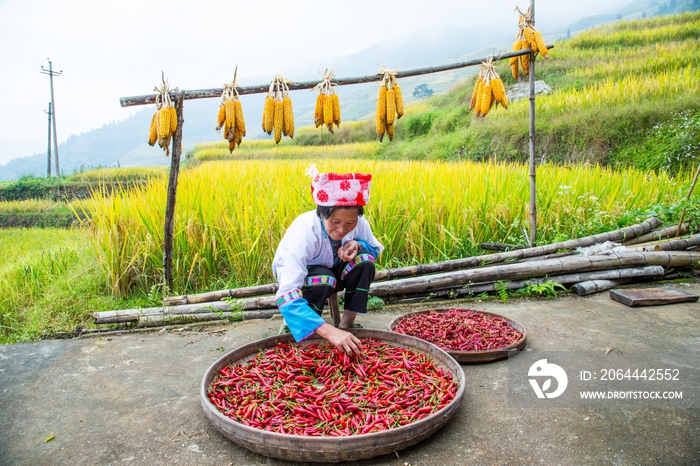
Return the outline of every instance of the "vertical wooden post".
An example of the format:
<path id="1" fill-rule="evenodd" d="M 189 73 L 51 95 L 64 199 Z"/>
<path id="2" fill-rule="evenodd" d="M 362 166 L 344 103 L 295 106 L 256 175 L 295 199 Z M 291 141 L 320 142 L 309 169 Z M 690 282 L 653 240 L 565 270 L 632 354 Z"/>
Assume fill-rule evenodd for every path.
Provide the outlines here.
<path id="1" fill-rule="evenodd" d="M 171 294 L 173 287 L 172 255 L 173 229 L 175 208 L 182 142 L 182 133 L 184 121 L 183 114 L 184 90 L 180 95 L 175 105 L 178 119 L 178 125 L 173 137 L 173 141 L 171 155 L 171 164 L 168 182 L 166 208 L 164 226 L 163 260 L 164 276 L 164 282 L 167 289 L 164 294 Z"/>
<path id="2" fill-rule="evenodd" d="M 530 186 L 530 247 L 534 247 L 536 243 L 537 215 L 536 204 L 536 170 L 535 147 L 535 54 L 531 52 L 530 55 L 529 81 L 530 120 L 529 135 L 529 164 Z M 531 0 L 530 7 L 530 11 L 532 24 L 534 27 L 535 1 Z"/>

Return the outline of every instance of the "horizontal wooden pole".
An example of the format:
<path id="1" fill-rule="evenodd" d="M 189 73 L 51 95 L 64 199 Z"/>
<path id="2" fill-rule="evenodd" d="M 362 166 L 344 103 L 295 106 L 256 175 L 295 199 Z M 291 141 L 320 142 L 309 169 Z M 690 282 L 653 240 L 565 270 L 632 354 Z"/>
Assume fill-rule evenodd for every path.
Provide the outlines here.
<path id="1" fill-rule="evenodd" d="M 622 245 L 627 246 L 638 245 L 650 242 L 687 234 L 690 226 L 689 223 L 684 223 L 679 227 L 675 225 L 662 228 L 634 238 L 622 242 Z M 680 230 L 680 234 L 676 233 Z"/>
<path id="2" fill-rule="evenodd" d="M 399 268 L 378 270 L 375 275 L 374 282 L 404 277 L 463 269 L 488 264 L 500 263 L 511 260 L 538 260 L 572 253 L 557 253 L 561 249 L 571 250 L 577 247 L 582 247 L 609 241 L 617 242 L 638 236 L 659 227 L 662 223 L 659 219 L 652 217 L 641 223 L 613 231 L 558 243 L 530 248 L 525 248 L 501 253 L 489 254 L 453 260 Z M 239 298 L 277 293 L 278 284 L 267 284 L 247 287 L 171 297 L 164 300 L 164 306 L 175 306 L 208 302 L 219 301 L 226 297 Z"/>
<path id="3" fill-rule="evenodd" d="M 684 267 L 694 265 L 700 261 L 700 253 L 686 251 L 680 252 L 673 251 L 669 252 L 639 252 L 619 254 L 584 256 L 579 255 L 561 259 L 552 259 L 534 262 L 507 264 L 414 277 L 375 283 L 370 286 L 370 295 L 382 297 L 407 293 L 420 293 L 442 288 L 457 287 L 480 282 L 492 282 L 559 275 L 567 273 L 658 265 L 664 267 Z"/>
<path id="4" fill-rule="evenodd" d="M 661 221 L 654 216 L 638 224 L 616 230 L 599 234 L 552 244 L 498 253 L 476 256 L 453 260 L 399 268 L 378 270 L 375 275 L 375 282 L 397 278 L 413 276 L 464 269 L 514 260 L 520 260 L 557 253 L 561 250 L 571 250 L 576 248 L 589 246 L 607 241 L 616 242 L 626 239 L 636 237 L 661 226 Z"/>
<path id="5" fill-rule="evenodd" d="M 393 295 L 386 298 L 386 302 L 391 303 L 424 301 L 428 299 L 457 298 L 467 296 L 472 296 L 483 293 L 490 293 L 498 291 L 499 285 L 508 290 L 517 290 L 532 285 L 539 285 L 549 282 L 568 285 L 590 280 L 621 279 L 660 278 L 664 277 L 664 269 L 660 266 L 649 266 L 645 267 L 605 270 L 584 272 L 512 281 L 504 281 L 502 286 L 494 282 L 471 284 L 456 288 L 449 288 L 431 291 L 428 296 L 424 293 Z"/>
<path id="6" fill-rule="evenodd" d="M 420 68 L 411 70 L 396 72 L 396 78 L 403 78 L 448 71 L 478 65 L 486 61 L 489 57 L 479 59 L 431 67 Z M 220 98 L 224 88 L 205 89 L 184 91 L 184 100 L 189 100 L 211 98 Z M 156 94 L 143 95 L 119 98 L 122 107 L 155 104 Z M 333 79 L 333 83 L 337 85 L 348 85 L 382 81 L 383 74 L 378 74 L 367 76 Z M 238 94 L 243 95 L 267 93 L 269 89 L 270 83 L 260 85 L 237 87 Z M 294 82 L 288 85 L 289 90 L 299 90 L 312 89 L 321 81 L 308 81 L 306 82 Z M 512 51 L 493 57 L 494 60 L 502 60 L 530 53 L 530 48 L 517 51 Z M 173 91 L 169 96 L 173 102 L 178 100 L 180 93 Z M 549 49 L 554 48 L 554 44 L 546 46 Z"/>

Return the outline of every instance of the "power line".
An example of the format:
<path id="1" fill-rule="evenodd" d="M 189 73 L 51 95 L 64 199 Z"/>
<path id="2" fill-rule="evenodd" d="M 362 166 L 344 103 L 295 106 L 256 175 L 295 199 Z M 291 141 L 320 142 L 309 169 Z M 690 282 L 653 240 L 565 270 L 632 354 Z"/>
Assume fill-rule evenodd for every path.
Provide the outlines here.
<path id="1" fill-rule="evenodd" d="M 53 114 L 53 137 L 55 157 L 55 161 L 56 177 L 60 177 L 59 157 L 57 141 L 56 125 L 55 106 L 54 96 L 53 79 L 54 76 L 58 77 L 62 74 L 62 70 L 57 72 L 53 71 L 51 60 L 47 58 L 49 64 L 49 68 L 48 70 L 43 67 L 41 73 L 49 75 L 50 79 L 50 84 L 51 98 L 49 119 L 51 120 L 51 114 Z M 50 161 L 50 147 L 48 156 Z"/>

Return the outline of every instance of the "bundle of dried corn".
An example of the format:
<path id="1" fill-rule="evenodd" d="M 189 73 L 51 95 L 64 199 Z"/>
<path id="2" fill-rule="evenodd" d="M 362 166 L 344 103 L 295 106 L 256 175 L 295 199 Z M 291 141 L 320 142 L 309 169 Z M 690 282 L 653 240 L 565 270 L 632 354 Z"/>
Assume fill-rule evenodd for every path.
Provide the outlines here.
<path id="1" fill-rule="evenodd" d="M 283 135 L 293 138 L 294 134 L 294 118 L 291 98 L 289 96 L 289 85 L 293 81 L 284 79 L 281 75 L 275 75 L 271 81 L 268 93 L 265 99 L 262 120 L 262 129 L 269 135 L 274 133 L 274 139 L 276 143 L 279 143 Z"/>
<path id="2" fill-rule="evenodd" d="M 508 101 L 503 83 L 493 64 L 493 57 L 489 57 L 486 62 L 483 62 L 480 66 L 480 70 L 472 96 L 470 105 L 470 109 L 475 110 L 476 116 L 486 116 L 494 104 L 501 104 L 504 108 L 508 109 Z"/>
<path id="3" fill-rule="evenodd" d="M 154 90 L 157 92 L 156 99 L 156 111 L 152 118 L 150 126 L 148 142 L 150 146 L 154 146 L 156 142 L 164 150 L 166 157 L 170 155 L 170 150 L 169 148 L 173 133 L 176 131 L 178 122 L 177 112 L 170 98 L 170 87 L 168 82 L 164 77 L 163 73 L 161 87 L 155 86 Z M 175 92 L 179 91 L 176 87 Z"/>
<path id="4" fill-rule="evenodd" d="M 339 98 L 333 87 L 335 85 L 332 81 L 334 77 L 333 69 L 322 72 L 322 81 L 311 90 L 319 90 L 319 95 L 317 96 L 314 113 L 314 122 L 316 127 L 323 125 L 332 133 L 334 123 L 337 129 L 341 121 L 340 103 Z"/>
<path id="5" fill-rule="evenodd" d="M 531 8 L 528 8 L 527 12 L 523 14 L 517 6 L 515 10 L 519 13 L 519 29 L 512 47 L 512 51 L 524 50 L 529 48 L 534 54 L 541 54 L 545 59 L 549 58 L 548 49 L 543 39 L 541 32 L 534 27 L 534 23 L 531 12 Z M 520 66 L 520 70 L 525 77 L 529 74 L 530 54 L 526 54 L 510 58 L 510 62 L 513 78 L 518 79 L 518 63 Z"/>
<path id="6" fill-rule="evenodd" d="M 394 124 L 395 120 L 401 118 L 404 113 L 404 106 L 401 88 L 397 82 L 396 74 L 398 70 L 390 70 L 382 67 L 379 73 L 384 75 L 380 85 L 377 102 L 376 117 L 376 132 L 380 142 L 383 140 L 385 133 L 388 137 L 391 142 L 394 136 Z"/>
<path id="7" fill-rule="evenodd" d="M 229 149 L 231 153 L 241 143 L 243 138 L 246 134 L 246 130 L 242 106 L 237 89 L 237 69 L 235 70 L 233 83 L 229 84 L 224 84 L 218 113 L 216 130 L 218 131 L 223 128 L 223 138 L 229 141 Z"/>

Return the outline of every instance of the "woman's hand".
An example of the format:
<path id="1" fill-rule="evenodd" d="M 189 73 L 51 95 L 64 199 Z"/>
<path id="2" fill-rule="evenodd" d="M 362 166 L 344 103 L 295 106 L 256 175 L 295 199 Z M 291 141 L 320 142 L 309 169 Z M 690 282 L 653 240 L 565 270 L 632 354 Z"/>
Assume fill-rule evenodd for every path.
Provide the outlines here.
<path id="1" fill-rule="evenodd" d="M 350 355 L 354 354 L 360 358 L 362 355 L 362 345 L 360 340 L 351 333 L 345 331 L 337 328 L 327 323 L 325 323 L 315 330 L 318 335 L 327 340 L 342 352 Z"/>
<path id="2" fill-rule="evenodd" d="M 350 262 L 356 257 L 358 252 L 360 248 L 360 244 L 356 241 L 353 240 L 349 241 L 339 248 L 338 252 L 338 256 L 342 261 L 346 262 Z"/>

